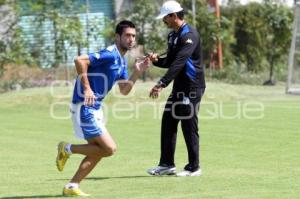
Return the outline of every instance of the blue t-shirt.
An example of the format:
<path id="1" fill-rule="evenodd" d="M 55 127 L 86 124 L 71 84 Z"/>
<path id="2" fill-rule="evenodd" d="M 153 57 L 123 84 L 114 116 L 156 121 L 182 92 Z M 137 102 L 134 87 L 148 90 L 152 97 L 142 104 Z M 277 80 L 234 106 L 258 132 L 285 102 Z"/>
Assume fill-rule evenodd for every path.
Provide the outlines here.
<path id="1" fill-rule="evenodd" d="M 116 81 L 121 80 L 127 80 L 128 78 L 127 66 L 127 62 L 125 58 L 121 56 L 115 44 L 97 52 L 89 54 L 90 65 L 89 65 L 87 73 L 88 73 L 88 79 L 92 90 L 97 98 L 93 106 L 95 109 L 99 109 L 102 101 L 107 94 L 112 88 Z M 73 93 L 73 97 L 72 102 L 75 104 L 79 102 L 84 102 L 84 95 L 83 88 L 82 84 L 80 80 L 80 76 L 78 76 L 75 85 Z"/>

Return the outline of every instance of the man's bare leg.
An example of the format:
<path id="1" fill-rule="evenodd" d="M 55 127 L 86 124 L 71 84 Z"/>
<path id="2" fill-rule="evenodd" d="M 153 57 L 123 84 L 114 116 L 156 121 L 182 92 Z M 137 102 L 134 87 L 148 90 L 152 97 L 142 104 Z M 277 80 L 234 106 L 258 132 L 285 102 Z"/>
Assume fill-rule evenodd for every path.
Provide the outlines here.
<path id="1" fill-rule="evenodd" d="M 106 132 L 101 135 L 94 138 L 92 138 L 88 140 L 88 144 L 82 145 L 72 145 L 71 148 L 72 153 L 76 153 L 86 155 L 86 156 L 82 161 L 77 171 L 74 176 L 70 182 L 73 183 L 80 183 L 82 179 L 83 179 L 90 173 L 100 160 L 104 157 L 112 156 L 116 150 L 116 145 L 112 138 L 108 132 Z"/>

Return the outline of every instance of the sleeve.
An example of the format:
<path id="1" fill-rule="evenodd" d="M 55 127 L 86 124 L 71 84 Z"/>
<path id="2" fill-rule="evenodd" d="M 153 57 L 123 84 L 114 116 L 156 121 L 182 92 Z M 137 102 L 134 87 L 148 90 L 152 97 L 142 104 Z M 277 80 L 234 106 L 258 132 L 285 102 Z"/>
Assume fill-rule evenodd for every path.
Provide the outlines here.
<path id="1" fill-rule="evenodd" d="M 167 63 L 167 58 L 158 58 L 158 61 L 157 62 L 153 62 L 153 65 L 158 67 L 161 68 L 169 68 L 169 65 Z"/>
<path id="2" fill-rule="evenodd" d="M 114 56 L 113 55 L 110 51 L 104 50 L 94 53 L 91 53 L 87 56 L 89 56 L 90 63 L 90 67 L 98 67 L 105 64 L 106 66 L 106 64 L 112 62 L 113 64 L 114 60 Z"/>
<path id="3" fill-rule="evenodd" d="M 174 59 L 170 64 L 170 66 L 168 70 L 164 76 L 162 77 L 160 81 L 164 87 L 168 86 L 169 83 L 178 75 L 180 71 L 184 68 L 188 58 L 192 56 L 192 54 L 196 47 L 199 41 L 196 36 L 189 32 L 181 37 L 180 40 L 180 47 L 177 52 Z"/>

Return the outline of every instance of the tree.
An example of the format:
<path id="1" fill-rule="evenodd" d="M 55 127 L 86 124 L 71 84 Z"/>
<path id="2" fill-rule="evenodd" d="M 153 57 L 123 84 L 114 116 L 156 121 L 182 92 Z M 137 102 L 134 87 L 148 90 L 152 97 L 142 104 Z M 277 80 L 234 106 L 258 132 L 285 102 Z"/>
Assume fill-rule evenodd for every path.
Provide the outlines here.
<path id="1" fill-rule="evenodd" d="M 268 49 L 266 52 L 266 57 L 269 64 L 269 79 L 263 84 L 268 85 L 275 85 L 274 74 L 274 68 L 277 62 L 278 66 L 278 62 L 282 61 L 283 58 L 285 58 L 289 50 L 292 28 L 291 30 L 292 18 L 292 14 L 291 10 L 285 7 L 278 4 L 273 3 L 269 1 L 265 1 L 265 15 L 264 19 L 267 26 L 266 37 L 266 48 Z"/>
<path id="2" fill-rule="evenodd" d="M 82 7 L 75 3 L 71 0 L 37 0 L 32 2 L 28 2 L 30 6 L 29 12 L 35 14 L 35 25 L 37 30 L 39 30 L 43 27 L 44 23 L 49 21 L 52 23 L 52 27 L 54 46 L 54 60 L 53 66 L 56 67 L 61 63 L 65 63 L 68 58 L 67 58 L 69 48 L 76 45 L 78 49 L 86 45 L 83 35 L 83 28 L 79 20 L 78 14 Z M 42 38 L 39 42 L 43 42 Z M 80 50 L 77 51 L 80 52 Z"/>
<path id="3" fill-rule="evenodd" d="M 12 63 L 22 64 L 26 64 L 30 65 L 34 63 L 34 62 L 28 50 L 26 49 L 24 41 L 21 36 L 22 32 L 21 28 L 17 25 L 20 17 L 20 11 L 18 7 L 13 0 L 0 0 L 0 25 L 1 29 L 0 34 L 0 75 L 1 77 L 4 71 L 4 65 Z"/>
<path id="4" fill-rule="evenodd" d="M 238 57 L 240 61 L 246 64 L 248 71 L 254 72 L 258 72 L 264 69 L 263 61 L 265 60 L 265 54 L 268 49 L 266 47 L 265 32 L 266 34 L 267 28 L 264 19 L 265 15 L 265 11 L 263 5 L 256 3 L 250 3 L 249 5 L 243 6 L 237 6 L 234 14 L 235 22 L 235 36 L 237 41 L 234 47 L 234 54 Z"/>

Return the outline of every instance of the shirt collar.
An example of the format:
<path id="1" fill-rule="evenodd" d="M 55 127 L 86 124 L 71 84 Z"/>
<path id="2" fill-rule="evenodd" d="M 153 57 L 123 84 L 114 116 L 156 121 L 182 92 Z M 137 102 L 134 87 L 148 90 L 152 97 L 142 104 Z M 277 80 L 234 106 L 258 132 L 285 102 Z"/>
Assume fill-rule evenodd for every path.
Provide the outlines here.
<path id="1" fill-rule="evenodd" d="M 114 46 L 120 58 L 123 58 L 120 53 L 115 43 Z"/>
<path id="2" fill-rule="evenodd" d="M 185 22 L 184 22 L 178 30 L 177 33 L 175 30 L 176 35 L 177 34 L 182 31 L 183 27 L 188 24 Z"/>
<path id="3" fill-rule="evenodd" d="M 117 52 L 119 57 L 120 57 L 122 66 L 124 65 L 125 66 L 126 65 L 125 58 L 122 56 L 121 55 L 115 43 L 114 46 Z"/>

